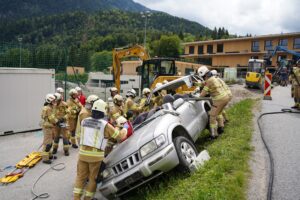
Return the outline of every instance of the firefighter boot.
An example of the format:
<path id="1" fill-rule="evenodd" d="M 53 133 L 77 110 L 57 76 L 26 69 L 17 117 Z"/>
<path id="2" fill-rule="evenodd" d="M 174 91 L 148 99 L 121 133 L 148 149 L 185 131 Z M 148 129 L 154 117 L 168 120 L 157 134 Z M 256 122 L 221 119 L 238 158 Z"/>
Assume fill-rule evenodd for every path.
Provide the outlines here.
<path id="1" fill-rule="evenodd" d="M 67 156 L 69 156 L 69 142 L 67 138 L 64 138 L 63 141 L 64 146 L 63 147 L 64 151 L 64 155 Z"/>
<path id="2" fill-rule="evenodd" d="M 217 132 L 219 133 L 217 134 L 222 134 L 224 131 L 224 127 L 218 127 Z"/>
<path id="3" fill-rule="evenodd" d="M 54 140 L 52 154 L 56 154 L 58 149 L 59 143 L 59 136 L 57 137 L 55 137 Z"/>
<path id="4" fill-rule="evenodd" d="M 216 128 L 210 127 L 210 131 L 211 137 L 210 135 L 211 139 L 216 139 L 218 137 L 218 133 Z"/>

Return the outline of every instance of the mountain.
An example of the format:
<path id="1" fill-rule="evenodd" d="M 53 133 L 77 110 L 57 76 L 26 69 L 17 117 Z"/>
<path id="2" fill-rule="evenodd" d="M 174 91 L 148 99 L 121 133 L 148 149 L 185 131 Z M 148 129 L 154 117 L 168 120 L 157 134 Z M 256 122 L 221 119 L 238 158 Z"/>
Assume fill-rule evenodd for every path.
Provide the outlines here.
<path id="1" fill-rule="evenodd" d="M 50 15 L 76 11 L 92 12 L 101 10 L 105 10 L 118 9 L 123 11 L 127 11 L 138 12 L 142 11 L 151 10 L 131 0 L 1 0 L 0 5 L 0 19 L 2 18 L 10 20 L 15 19 L 27 17 L 40 16 Z"/>

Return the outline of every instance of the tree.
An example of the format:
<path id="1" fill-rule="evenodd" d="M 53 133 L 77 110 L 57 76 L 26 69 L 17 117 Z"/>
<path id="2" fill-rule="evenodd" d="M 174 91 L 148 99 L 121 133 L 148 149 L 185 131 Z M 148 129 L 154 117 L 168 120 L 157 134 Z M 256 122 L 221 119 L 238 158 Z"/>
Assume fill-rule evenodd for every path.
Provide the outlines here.
<path id="1" fill-rule="evenodd" d="M 180 38 L 176 35 L 169 36 L 165 35 L 163 35 L 157 43 L 157 41 L 152 44 L 155 44 L 151 47 L 155 48 L 153 50 L 153 52 L 155 56 L 164 57 L 179 57 L 180 53 Z"/>
<path id="2" fill-rule="evenodd" d="M 112 65 L 112 52 L 110 51 L 104 51 L 100 52 L 97 52 L 92 55 L 90 60 L 91 64 L 92 71 L 102 71 L 106 69 L 108 67 Z"/>

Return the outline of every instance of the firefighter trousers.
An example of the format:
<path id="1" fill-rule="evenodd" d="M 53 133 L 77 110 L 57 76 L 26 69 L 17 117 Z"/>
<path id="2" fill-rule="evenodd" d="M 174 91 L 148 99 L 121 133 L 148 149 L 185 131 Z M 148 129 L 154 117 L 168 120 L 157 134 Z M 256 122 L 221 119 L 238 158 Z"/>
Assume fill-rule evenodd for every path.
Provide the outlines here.
<path id="1" fill-rule="evenodd" d="M 89 162 L 83 161 L 79 159 L 77 165 L 77 175 L 73 193 L 74 193 L 74 200 L 80 200 L 82 195 L 84 195 L 84 200 L 88 200 L 92 199 L 96 190 L 97 185 L 96 180 L 100 167 L 101 161 L 99 162 Z M 85 189 L 85 194 L 84 191 L 84 187 Z"/>
<path id="2" fill-rule="evenodd" d="M 54 129 L 54 137 L 53 150 L 57 150 L 58 149 L 60 137 L 62 136 L 63 140 L 63 148 L 65 152 L 69 150 L 69 145 L 68 130 L 66 128 L 62 128 L 57 126 Z"/>
<path id="3" fill-rule="evenodd" d="M 53 139 L 53 128 L 43 128 L 43 135 L 44 133 L 43 141 L 43 145 L 42 156 L 43 160 L 47 161 L 48 160 L 50 159 L 51 155 L 51 150 Z"/>
<path id="4" fill-rule="evenodd" d="M 296 85 L 294 85 L 294 97 L 295 103 L 298 108 L 300 108 L 300 86 Z"/>
<path id="5" fill-rule="evenodd" d="M 69 137 L 71 144 L 76 144 L 76 140 L 75 135 L 77 122 L 77 118 L 73 119 L 70 119 L 69 122 Z"/>
<path id="6" fill-rule="evenodd" d="M 218 126 L 217 117 L 219 122 L 220 121 L 219 127 L 224 127 L 223 117 L 220 116 L 222 116 L 222 112 L 223 110 L 230 100 L 230 98 L 231 97 L 227 96 L 223 98 L 222 99 L 213 101 L 213 104 L 211 109 L 209 113 L 210 117 L 209 122 L 210 120 L 210 127 L 216 130 L 217 128 Z M 216 132 L 218 131 L 214 131 Z"/>

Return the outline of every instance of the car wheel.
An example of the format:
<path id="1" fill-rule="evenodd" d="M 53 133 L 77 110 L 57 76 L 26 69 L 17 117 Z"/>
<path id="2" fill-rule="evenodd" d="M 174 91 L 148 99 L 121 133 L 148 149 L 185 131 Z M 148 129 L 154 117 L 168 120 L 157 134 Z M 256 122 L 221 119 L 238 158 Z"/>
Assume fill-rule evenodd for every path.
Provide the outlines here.
<path id="1" fill-rule="evenodd" d="M 179 160 L 179 164 L 177 168 L 180 171 L 184 172 L 188 171 L 189 173 L 190 169 L 189 166 L 193 163 L 196 158 L 198 154 L 197 150 L 192 142 L 186 138 L 182 136 L 180 136 L 175 138 L 174 143 Z"/>

